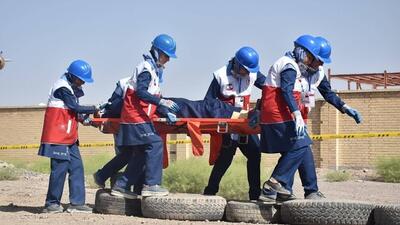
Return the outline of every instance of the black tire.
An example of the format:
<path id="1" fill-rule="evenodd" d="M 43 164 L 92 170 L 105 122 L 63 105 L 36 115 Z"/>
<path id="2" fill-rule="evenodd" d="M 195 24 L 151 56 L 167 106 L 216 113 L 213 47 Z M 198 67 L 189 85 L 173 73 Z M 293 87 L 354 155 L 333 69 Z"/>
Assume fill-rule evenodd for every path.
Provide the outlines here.
<path id="1" fill-rule="evenodd" d="M 147 197 L 142 199 L 142 208 L 143 216 L 145 217 L 163 219 L 186 220 L 191 220 L 202 221 L 206 220 L 210 221 L 215 220 L 221 220 L 224 214 L 226 204 L 226 200 L 224 198 L 217 196 L 208 196 L 196 194 L 182 194 L 178 193 L 176 194 L 171 194 L 167 196 L 157 196 Z"/>
<path id="2" fill-rule="evenodd" d="M 99 189 L 96 193 L 95 204 L 94 211 L 98 213 L 105 214 L 121 215 L 136 216 L 142 216 L 141 209 L 141 199 L 127 199 L 122 197 L 112 196 L 110 193 L 110 189 Z"/>
<path id="3" fill-rule="evenodd" d="M 275 204 L 267 202 L 260 202 L 238 201 L 228 201 L 226 209 L 226 217 L 227 221 L 234 222 L 258 223 L 279 223 L 279 213 Z"/>
<path id="4" fill-rule="evenodd" d="M 374 212 L 375 224 L 378 225 L 400 225 L 400 204 L 395 204 L 397 205 L 380 205 L 375 208 Z"/>
<path id="5" fill-rule="evenodd" d="M 294 201 L 284 202 L 281 207 L 281 218 L 284 223 L 307 225 L 305 224 L 320 225 L 373 225 L 373 210 L 376 206 L 374 204 L 370 203 L 355 201 L 349 201 L 345 200 L 341 201 L 327 200 L 296 200 Z"/>

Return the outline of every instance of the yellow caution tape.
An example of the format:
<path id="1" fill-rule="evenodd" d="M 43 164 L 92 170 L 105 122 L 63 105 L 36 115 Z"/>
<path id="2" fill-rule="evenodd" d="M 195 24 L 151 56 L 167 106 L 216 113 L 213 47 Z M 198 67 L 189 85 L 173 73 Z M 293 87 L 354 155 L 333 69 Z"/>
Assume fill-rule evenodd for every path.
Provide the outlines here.
<path id="1" fill-rule="evenodd" d="M 387 137 L 399 137 L 400 135 L 400 131 L 398 132 L 373 133 L 348 134 L 333 134 L 315 135 L 311 135 L 311 138 L 314 140 L 339 139 L 362 138 L 369 138 L 376 137 L 380 138 Z M 0 150 L 17 149 L 36 149 L 40 147 L 40 145 L 38 144 L 30 144 L 28 145 L 6 145 L 0 146 Z M 80 147 L 112 147 L 114 146 L 113 142 L 104 142 L 100 143 L 80 143 Z M 191 143 L 191 139 L 181 139 L 179 140 L 169 140 L 168 139 L 167 144 L 187 144 Z M 210 139 L 203 139 L 203 143 L 210 143 Z"/>
<path id="2" fill-rule="evenodd" d="M 39 148 L 40 145 L 38 144 L 31 144 L 29 145 L 8 145 L 0 146 L 0 150 L 15 149 L 26 149 Z"/>
<path id="3" fill-rule="evenodd" d="M 0 146 L 0 150 L 17 149 L 37 149 L 41 146 L 38 144 L 32 144 L 28 145 L 8 145 Z M 104 143 L 80 143 L 79 147 L 102 147 L 113 146 L 115 145 L 111 142 L 106 142 Z"/>
<path id="4" fill-rule="evenodd" d="M 189 139 L 183 139 L 179 140 L 171 140 L 167 141 L 167 144 L 186 144 L 191 143 L 191 140 Z M 203 143 L 210 143 L 210 139 L 203 139 Z"/>
<path id="5" fill-rule="evenodd" d="M 340 139 L 359 138 L 363 138 L 382 137 L 396 137 L 400 136 L 400 132 L 387 132 L 385 133 L 370 133 L 352 134 L 334 134 L 316 135 L 311 135 L 311 138 L 314 140 L 337 139 L 340 138 Z"/>

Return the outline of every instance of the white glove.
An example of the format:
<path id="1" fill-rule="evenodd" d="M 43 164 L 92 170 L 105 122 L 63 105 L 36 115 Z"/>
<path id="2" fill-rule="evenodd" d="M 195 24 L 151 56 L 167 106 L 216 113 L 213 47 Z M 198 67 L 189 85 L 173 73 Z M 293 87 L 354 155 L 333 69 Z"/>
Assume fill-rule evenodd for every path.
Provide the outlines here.
<path id="1" fill-rule="evenodd" d="M 159 103 L 159 105 L 165 106 L 166 107 L 170 110 L 175 113 L 179 112 L 180 108 L 179 105 L 174 102 L 174 101 L 166 99 L 161 99 Z"/>
<path id="2" fill-rule="evenodd" d="M 306 126 L 301 114 L 302 113 L 298 110 L 297 110 L 293 112 L 293 114 L 295 118 L 296 132 L 297 136 L 303 136 L 306 130 Z"/>
<path id="3" fill-rule="evenodd" d="M 86 118 L 82 121 L 82 123 L 85 127 L 86 126 L 91 126 L 92 119 L 90 117 L 88 117 Z"/>
<path id="4" fill-rule="evenodd" d="M 113 104 L 110 102 L 104 102 L 106 103 L 102 103 L 95 106 L 97 111 L 103 111 L 107 106 Z"/>
<path id="5" fill-rule="evenodd" d="M 167 122 L 167 124 L 170 125 L 174 125 L 176 123 L 177 119 L 176 115 L 172 113 L 168 112 L 170 113 L 167 113 L 167 118 L 166 116 Z"/>

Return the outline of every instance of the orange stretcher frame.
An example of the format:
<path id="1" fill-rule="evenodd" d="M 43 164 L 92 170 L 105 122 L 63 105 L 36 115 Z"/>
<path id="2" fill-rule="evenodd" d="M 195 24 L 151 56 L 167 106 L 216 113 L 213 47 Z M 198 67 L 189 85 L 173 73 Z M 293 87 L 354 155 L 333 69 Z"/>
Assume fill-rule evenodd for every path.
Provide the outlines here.
<path id="1" fill-rule="evenodd" d="M 260 134 L 260 127 L 258 126 L 254 128 L 248 127 L 248 119 L 237 119 L 215 118 L 179 118 L 177 122 L 173 125 L 168 125 L 165 118 L 155 118 L 153 121 L 155 127 L 164 142 L 164 157 L 163 164 L 164 168 L 168 167 L 168 153 L 166 139 L 167 134 L 174 134 L 185 133 L 190 136 L 192 144 L 192 153 L 196 156 L 202 156 L 204 153 L 204 148 L 202 134 L 210 134 L 210 149 L 209 164 L 213 165 L 218 157 L 222 142 L 222 135 L 225 134 L 230 133 L 246 135 L 251 134 Z M 100 128 L 103 133 L 118 133 L 120 118 L 92 118 L 92 124 Z"/>

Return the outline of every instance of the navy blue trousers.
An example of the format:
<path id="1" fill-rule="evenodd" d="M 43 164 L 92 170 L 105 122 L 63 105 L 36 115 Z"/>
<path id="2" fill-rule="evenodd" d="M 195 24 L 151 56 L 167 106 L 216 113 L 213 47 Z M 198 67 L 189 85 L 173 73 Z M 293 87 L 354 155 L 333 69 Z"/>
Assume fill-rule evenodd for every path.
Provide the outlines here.
<path id="1" fill-rule="evenodd" d="M 101 182 L 103 183 L 108 179 L 110 178 L 125 166 L 128 162 L 131 156 L 133 148 L 126 149 L 128 150 L 124 152 L 124 148 L 116 145 L 116 134 L 114 134 L 114 146 L 115 154 L 116 156 L 100 169 L 97 171 L 97 175 Z"/>
<path id="2" fill-rule="evenodd" d="M 129 159 L 128 164 L 122 176 L 118 178 L 115 185 L 121 188 L 130 189 L 131 184 L 138 184 L 142 182 L 147 185 L 161 185 L 162 181 L 163 150 L 163 143 L 159 141 L 148 144 L 133 146 L 126 146 L 123 151 L 129 151 L 132 153 Z"/>
<path id="3" fill-rule="evenodd" d="M 130 148 L 126 149 L 119 147 L 115 147 L 118 148 L 118 152 L 115 157 L 114 157 L 108 162 L 102 168 L 97 171 L 97 175 L 101 182 L 104 183 L 104 182 L 115 174 L 125 166 L 127 165 L 130 159 L 133 152 L 133 148 Z"/>
<path id="4" fill-rule="evenodd" d="M 230 135 L 224 135 L 222 148 L 219 156 L 212 170 L 211 174 L 209 178 L 208 184 L 204 191 L 205 194 L 216 194 L 218 191 L 220 182 L 223 176 L 231 164 L 237 148 L 239 148 L 243 154 L 247 159 L 247 171 L 249 187 L 249 197 L 251 200 L 255 200 L 259 198 L 260 194 L 260 164 L 261 158 L 260 147 L 260 143 L 259 139 L 257 135 L 248 135 L 248 144 L 239 144 L 238 141 L 231 140 Z"/>
<path id="5" fill-rule="evenodd" d="M 303 187 L 305 192 L 305 196 L 313 192 L 318 191 L 317 179 L 316 172 L 313 155 L 310 146 L 305 146 L 305 147 L 282 153 L 280 158 L 271 176 L 280 182 L 287 190 L 292 191 L 293 181 L 294 183 L 294 177 L 296 170 L 299 170 L 299 173 Z"/>
<path id="6" fill-rule="evenodd" d="M 68 172 L 69 196 L 70 204 L 75 205 L 81 205 L 85 204 L 85 197 L 84 174 L 84 170 L 78 146 L 75 144 L 69 148 L 70 160 L 64 160 L 51 158 L 51 170 L 48 189 L 45 206 L 48 206 L 54 204 L 60 205 L 60 203 L 63 191 L 65 179 Z"/>

